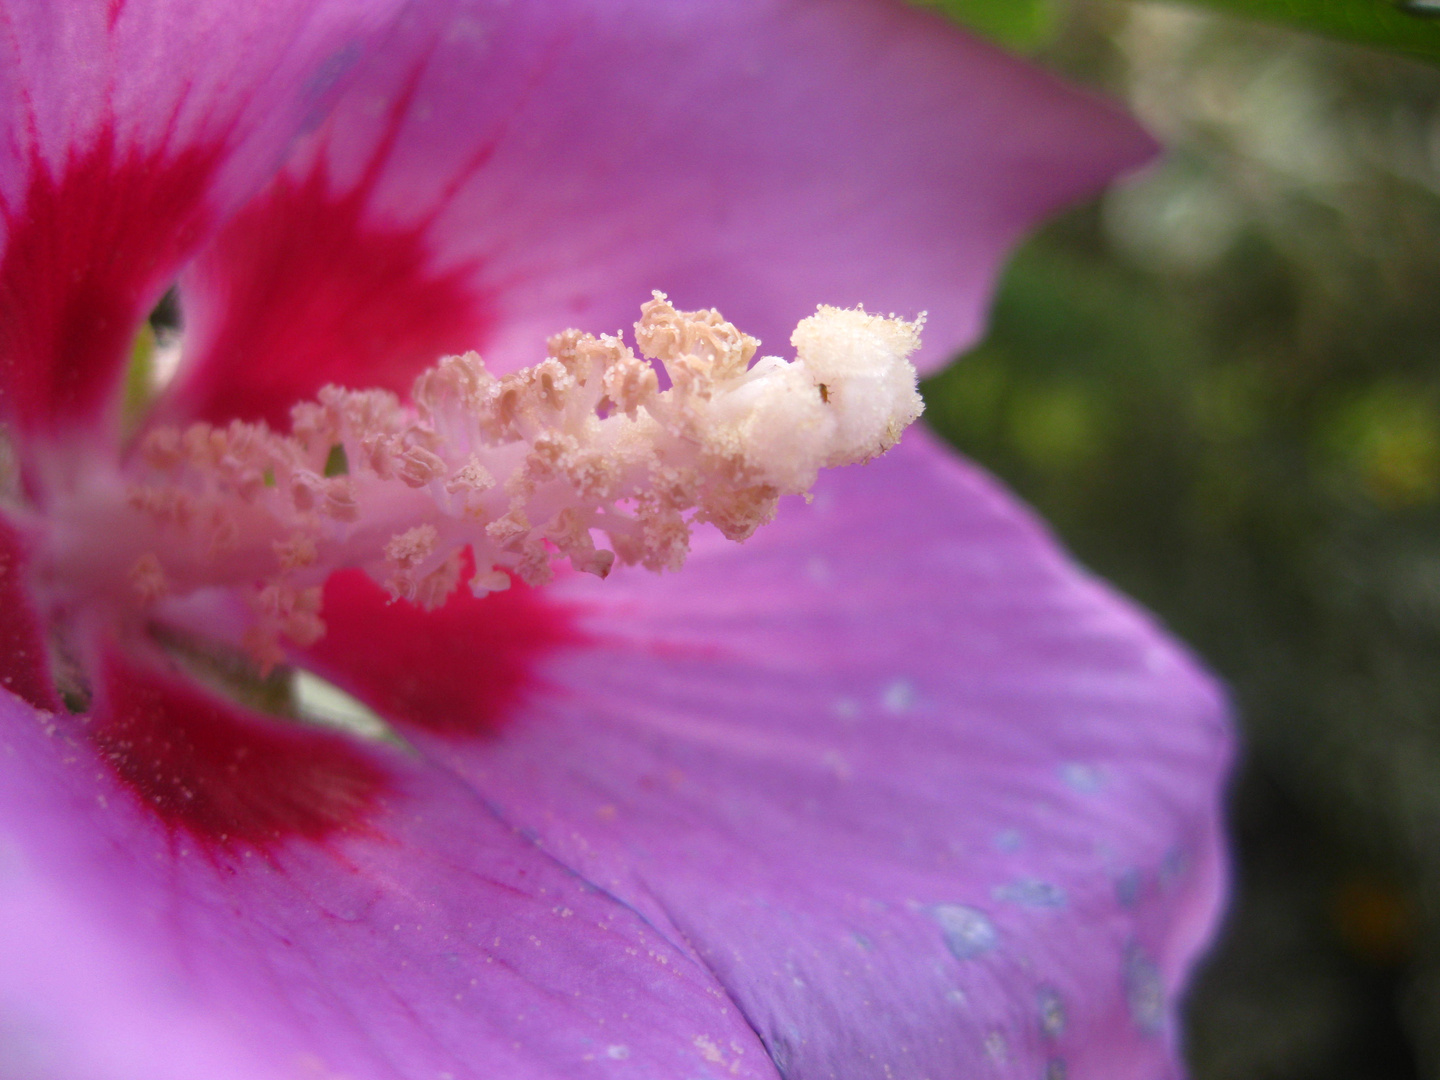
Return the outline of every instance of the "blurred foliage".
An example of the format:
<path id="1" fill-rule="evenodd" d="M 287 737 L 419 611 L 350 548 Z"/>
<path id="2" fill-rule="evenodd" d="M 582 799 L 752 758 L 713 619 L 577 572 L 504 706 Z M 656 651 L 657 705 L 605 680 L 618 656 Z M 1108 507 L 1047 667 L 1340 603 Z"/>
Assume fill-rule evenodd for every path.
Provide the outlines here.
<path id="1" fill-rule="evenodd" d="M 1440 0 L 1197 0 L 1209 5 L 1250 17 L 1278 21 L 1340 39 L 1407 52 L 1433 62 L 1440 62 L 1440 6 Z"/>
<path id="2" fill-rule="evenodd" d="M 1440 1077 L 1440 72 L 1397 58 L 1232 18 L 1177 7 L 1077 1 L 1065 10 L 1047 60 L 1118 92 L 1169 148 L 1168 156 L 1102 201 L 1052 224 L 1018 253 L 1001 287 L 990 334 L 971 356 L 926 384 L 930 423 L 1034 503 L 1083 561 L 1158 613 L 1230 682 L 1243 722 L 1247 759 L 1233 798 L 1238 884 L 1230 925 L 1190 1002 L 1191 1054 L 1196 1080 Z"/>
<path id="3" fill-rule="evenodd" d="M 1440 0 L 1189 0 L 1252 18 L 1283 23 L 1335 38 L 1399 51 L 1440 64 Z M 923 5 L 936 7 L 973 30 L 1015 50 L 1030 51 L 1050 42 L 1059 20 L 1056 0 L 913 0 Z"/>
<path id="4" fill-rule="evenodd" d="M 1030 51 L 1050 41 L 1057 26 L 1059 10 L 1055 0 L 914 0 L 924 6 L 937 7 L 951 17 L 999 43 L 1015 50 Z"/>

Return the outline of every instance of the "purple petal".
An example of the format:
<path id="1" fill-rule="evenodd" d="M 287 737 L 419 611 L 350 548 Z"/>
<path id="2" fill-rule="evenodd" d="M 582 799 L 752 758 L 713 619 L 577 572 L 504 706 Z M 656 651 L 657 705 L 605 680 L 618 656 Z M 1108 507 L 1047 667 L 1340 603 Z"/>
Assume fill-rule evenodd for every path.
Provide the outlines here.
<path id="1" fill-rule="evenodd" d="M 312 118 L 336 80 L 398 7 L 401 0 L 251 0 L 239 5 L 208 0 L 3 0 L 0 4 L 0 412 L 30 428 L 70 427 L 104 407 L 126 358 L 135 326 L 189 255 L 227 215 L 270 176 L 298 129 Z"/>
<path id="2" fill-rule="evenodd" d="M 425 6 L 277 182 L 209 254 L 187 285 L 194 368 L 173 411 L 284 420 L 287 405 L 329 380 L 406 390 L 413 373 L 447 351 L 478 347 L 497 370 L 536 362 L 545 338 L 571 324 L 597 332 L 628 325 L 652 288 L 666 289 L 680 306 L 712 306 L 783 354 L 795 323 L 822 302 L 930 315 L 922 366 L 939 364 L 974 338 L 997 265 L 1008 245 L 1039 216 L 1146 158 L 1152 144 L 1116 111 L 966 37 L 934 15 L 883 0 L 691 0 L 460 2 Z"/>
<path id="3" fill-rule="evenodd" d="M 774 1079 L 773 1067 L 740 1014 L 705 969 L 620 903 L 554 862 L 452 779 L 397 752 L 364 753 L 386 777 L 386 794 L 361 818 L 321 841 L 296 836 L 264 843 L 225 841 L 156 811 L 155 790 L 133 786 L 146 762 L 176 764 L 143 740 L 97 754 L 83 725 L 34 711 L 0 691 L 0 756 L 7 765 L 0 803 L 0 1074 L 10 1080 L 262 1080 L 344 1075 L 355 1080 L 731 1076 Z M 212 786 L 198 790 L 212 805 L 227 794 Z M 219 778 L 197 773 L 190 781 L 214 786 Z"/>
<path id="4" fill-rule="evenodd" d="M 813 506 L 787 505 L 776 523 L 742 546 L 705 540 L 678 576 L 618 573 L 602 584 L 577 576 L 554 586 L 557 601 L 577 606 L 590 643 L 544 657 L 528 699 L 495 734 L 465 739 L 444 722 L 415 736 L 426 752 L 450 764 L 515 827 L 535 833 L 545 850 L 635 908 L 710 965 L 789 1077 L 1002 1076 L 1110 1080 L 1176 1075 L 1173 1000 L 1213 926 L 1224 889 L 1218 792 L 1230 755 L 1230 734 L 1217 688 L 1150 622 L 1067 562 L 1047 534 L 988 479 L 915 432 L 886 459 L 824 479 Z"/>

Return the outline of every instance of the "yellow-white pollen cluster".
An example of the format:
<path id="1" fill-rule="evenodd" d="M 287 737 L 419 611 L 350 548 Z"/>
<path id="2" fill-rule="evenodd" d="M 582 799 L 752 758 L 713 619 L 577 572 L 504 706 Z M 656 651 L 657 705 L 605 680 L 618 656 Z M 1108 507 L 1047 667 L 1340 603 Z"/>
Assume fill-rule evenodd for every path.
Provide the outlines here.
<path id="1" fill-rule="evenodd" d="M 130 590 L 123 603 L 142 609 L 211 585 L 245 589 L 255 615 L 246 646 L 264 666 L 281 659 L 283 639 L 305 646 L 324 634 L 319 591 L 329 572 L 361 566 L 395 597 L 437 607 L 461 584 L 464 548 L 473 550 L 475 594 L 508 588 L 512 574 L 532 585 L 549 581 L 556 558 L 603 578 L 616 562 L 677 570 L 686 558 L 692 526 L 709 522 L 731 539 L 742 541 L 773 516 L 780 496 L 807 493 L 820 469 L 865 461 L 887 450 L 923 409 L 908 356 L 918 346 L 920 323 L 827 307 L 801 322 L 792 337 L 796 360 L 765 357 L 749 365 L 759 343 L 711 311 L 680 312 L 657 291 L 634 328 L 640 354 L 663 364 L 672 385 L 662 392 L 656 370 L 617 337 L 566 331 L 550 340 L 547 360 L 497 379 L 474 353 L 445 359 L 416 379 L 409 405 L 388 391 L 324 388 L 316 401 L 295 406 L 289 436 L 256 424 L 151 429 L 115 498 L 79 497 L 57 510 L 59 534 L 50 546 L 50 580 L 98 588 L 107 562 Z"/>

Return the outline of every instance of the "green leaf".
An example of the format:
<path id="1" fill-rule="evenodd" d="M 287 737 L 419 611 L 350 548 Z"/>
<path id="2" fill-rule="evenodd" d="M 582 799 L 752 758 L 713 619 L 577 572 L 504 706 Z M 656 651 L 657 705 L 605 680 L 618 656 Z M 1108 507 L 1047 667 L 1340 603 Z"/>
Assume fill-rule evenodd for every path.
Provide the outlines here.
<path id="1" fill-rule="evenodd" d="M 1403 52 L 1434 62 L 1440 62 L 1440 0 L 1200 0 L 1208 6 L 1259 19 L 1284 23 L 1336 38 Z"/>
<path id="2" fill-rule="evenodd" d="M 1048 42 L 1058 26 L 1058 13 L 1055 0 L 914 0 L 923 6 L 935 7 L 962 24 L 1004 46 L 1021 51 L 1033 51 Z"/>

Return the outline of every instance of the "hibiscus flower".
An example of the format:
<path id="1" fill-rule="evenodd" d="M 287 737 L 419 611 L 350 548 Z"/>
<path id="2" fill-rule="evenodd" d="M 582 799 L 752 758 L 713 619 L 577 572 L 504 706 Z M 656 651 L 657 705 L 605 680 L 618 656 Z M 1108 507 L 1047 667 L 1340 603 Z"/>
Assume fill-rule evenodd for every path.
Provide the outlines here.
<path id="1" fill-rule="evenodd" d="M 367 520 L 362 480 L 464 500 L 498 489 L 481 459 L 443 495 L 436 401 L 490 378 L 465 359 L 408 405 L 371 389 L 401 395 L 437 359 L 478 349 L 491 376 L 538 364 L 559 332 L 614 333 L 660 288 L 681 308 L 715 308 L 774 352 L 819 303 L 928 316 L 916 366 L 931 369 L 974 338 L 999 257 L 1034 218 L 1146 157 L 1148 142 L 1114 111 L 966 38 L 931 15 L 888 0 L 461 0 L 400 6 L 397 0 L 0 0 L 0 395 L 6 450 L 0 615 L 0 1074 L 9 1079 L 737 1077 L 1147 1077 L 1176 1072 L 1175 996 L 1213 925 L 1224 884 L 1217 795 L 1229 751 L 1222 703 L 1209 679 L 1149 621 L 1072 565 L 997 485 L 916 429 L 872 464 L 831 472 L 742 544 L 698 527 L 680 573 L 609 567 L 588 526 L 610 522 L 618 560 L 670 566 L 685 552 L 650 490 L 547 533 L 487 533 L 511 562 L 445 552 L 434 531 L 395 535 L 382 565 L 338 570 L 307 589 L 236 583 L 251 501 L 312 499 L 337 522 Z M 700 352 L 741 380 L 800 370 L 769 361 L 745 375 L 746 338 L 703 313 L 690 322 L 661 304 L 641 331 L 684 392 Z M 661 390 L 620 340 L 570 334 L 550 347 L 561 383 L 590 361 L 633 378 L 606 382 L 603 423 L 648 415 Z M 122 387 L 147 312 L 177 279 L 185 332 L 179 370 L 138 412 Z M 321 675 L 384 718 L 382 738 L 318 728 L 270 692 L 290 666 Z M 699 514 L 735 536 L 769 516 L 734 493 L 782 483 L 766 472 L 749 487 L 705 488 Z M 334 534 L 301 531 L 273 549 L 284 572 L 328 567 Z M 177 469 L 233 499 L 228 511 L 155 482 Z M 913 325 L 853 315 L 877 334 L 910 349 Z M 139 553 L 128 514 L 150 515 L 157 547 Z M 564 551 L 582 572 L 549 573 L 534 551 Z M 535 374 L 526 393 L 561 393 Z"/>

